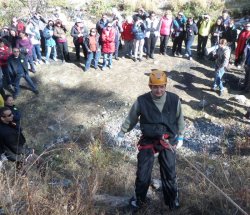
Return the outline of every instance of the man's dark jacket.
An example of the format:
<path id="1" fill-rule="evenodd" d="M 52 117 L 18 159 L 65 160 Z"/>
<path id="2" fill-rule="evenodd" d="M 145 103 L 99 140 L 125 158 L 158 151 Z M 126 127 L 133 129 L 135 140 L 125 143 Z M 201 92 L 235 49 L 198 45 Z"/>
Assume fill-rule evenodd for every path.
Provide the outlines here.
<path id="1" fill-rule="evenodd" d="M 18 58 L 14 58 L 16 57 L 13 55 L 10 56 L 8 60 L 8 67 L 9 71 L 12 76 L 19 75 L 23 74 L 21 73 L 23 72 L 19 70 L 19 66 L 18 65 L 20 61 L 24 72 L 27 73 L 28 73 L 28 66 L 27 61 L 26 61 L 24 56 L 20 54 Z"/>
<path id="2" fill-rule="evenodd" d="M 8 159 L 12 161 L 16 161 L 16 156 L 22 154 L 23 152 L 23 147 L 26 141 L 25 138 L 20 129 L 18 129 L 16 125 L 11 123 L 9 124 L 7 124 L 0 122 L 0 154 L 4 153 Z"/>

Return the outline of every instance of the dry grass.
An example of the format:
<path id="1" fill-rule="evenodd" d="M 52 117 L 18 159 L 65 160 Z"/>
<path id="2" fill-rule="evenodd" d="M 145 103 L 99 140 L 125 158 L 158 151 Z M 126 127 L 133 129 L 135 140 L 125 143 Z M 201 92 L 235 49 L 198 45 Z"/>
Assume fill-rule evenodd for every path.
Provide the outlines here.
<path id="1" fill-rule="evenodd" d="M 67 144 L 59 150 L 53 149 L 43 156 L 47 164 L 46 176 L 42 178 L 34 167 L 28 168 L 28 172 L 23 176 L 16 174 L 15 167 L 13 163 L 7 163 L 0 174 L 0 203 L 2 207 L 7 214 L 37 214 L 41 215 L 54 214 L 62 215 L 67 214 L 130 214 L 119 208 L 114 209 L 108 206 L 100 207 L 94 203 L 94 196 L 97 194 L 108 194 L 114 196 L 121 196 L 128 197 L 133 195 L 133 189 L 135 177 L 136 165 L 135 161 L 130 159 L 127 155 L 105 147 L 105 145 L 99 140 L 85 144 L 81 144 L 81 148 L 75 143 Z M 182 159 L 178 157 L 177 171 L 180 190 L 180 198 L 182 205 L 181 209 L 176 214 L 236 214 L 237 209 L 199 174 Z M 215 159 L 211 159 L 207 154 L 187 158 L 197 167 L 246 211 L 250 209 L 249 200 L 249 171 L 249 160 L 236 155 L 231 157 L 224 155 Z M 152 205 L 138 214 L 161 214 L 162 202 L 161 192 L 155 192 L 155 196 L 159 196 L 158 200 L 153 200 Z M 155 178 L 159 178 L 159 167 L 156 161 L 153 174 Z M 57 181 L 61 181 L 66 180 L 64 186 Z"/>

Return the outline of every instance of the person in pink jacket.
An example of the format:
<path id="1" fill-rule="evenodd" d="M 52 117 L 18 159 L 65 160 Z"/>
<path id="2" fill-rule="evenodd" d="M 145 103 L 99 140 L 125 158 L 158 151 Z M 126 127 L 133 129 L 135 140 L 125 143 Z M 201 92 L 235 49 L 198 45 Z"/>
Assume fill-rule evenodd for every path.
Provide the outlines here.
<path id="1" fill-rule="evenodd" d="M 108 23 L 107 25 L 108 26 L 103 29 L 101 37 L 102 43 L 103 62 L 103 64 L 102 70 L 105 70 L 107 66 L 111 69 L 112 67 L 112 56 L 115 51 L 115 30 L 112 26 L 114 25 L 112 23 Z"/>
<path id="2" fill-rule="evenodd" d="M 173 30 L 172 31 L 173 18 L 171 10 L 167 10 L 163 17 L 161 18 L 160 23 L 160 54 L 165 55 L 166 55 L 167 51 L 167 47 L 169 39 Z"/>

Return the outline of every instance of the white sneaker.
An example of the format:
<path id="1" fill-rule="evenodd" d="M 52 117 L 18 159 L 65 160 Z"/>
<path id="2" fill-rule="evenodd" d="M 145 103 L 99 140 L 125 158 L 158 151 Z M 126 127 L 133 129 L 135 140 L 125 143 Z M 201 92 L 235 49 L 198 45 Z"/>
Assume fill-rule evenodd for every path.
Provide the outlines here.
<path id="1" fill-rule="evenodd" d="M 53 58 L 53 59 L 56 63 L 57 59 L 57 58 Z"/>
<path id="2" fill-rule="evenodd" d="M 46 65 L 50 64 L 49 61 L 45 61 L 45 64 L 48 64 Z"/>
<path id="3" fill-rule="evenodd" d="M 38 60 L 38 63 L 42 65 L 43 63 L 43 61 L 42 60 Z"/>
<path id="4" fill-rule="evenodd" d="M 194 59 L 191 57 L 189 57 L 189 60 L 192 61 Z"/>
<path id="5" fill-rule="evenodd" d="M 185 57 L 189 57 L 189 56 L 186 52 Z"/>
<path id="6" fill-rule="evenodd" d="M 241 69 L 241 66 L 239 65 L 236 67 L 239 69 Z"/>

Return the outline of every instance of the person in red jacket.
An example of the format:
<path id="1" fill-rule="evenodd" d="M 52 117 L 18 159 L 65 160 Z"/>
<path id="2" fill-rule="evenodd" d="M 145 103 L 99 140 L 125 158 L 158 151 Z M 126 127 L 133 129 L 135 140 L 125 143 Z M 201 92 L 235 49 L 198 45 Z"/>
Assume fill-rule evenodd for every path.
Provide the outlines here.
<path id="1" fill-rule="evenodd" d="M 5 93 L 3 89 L 3 80 L 11 89 L 11 81 L 9 72 L 7 64 L 8 57 L 11 55 L 11 51 L 8 46 L 5 45 L 3 40 L 1 38 L 0 41 L 0 67 L 1 71 L 0 73 L 4 76 L 0 78 L 0 92 L 3 97 L 5 96 Z"/>
<path id="2" fill-rule="evenodd" d="M 123 30 L 123 32 L 121 34 L 122 38 L 124 41 L 124 47 L 125 49 L 123 58 L 125 57 L 132 58 L 133 43 L 134 39 L 134 35 L 132 31 L 133 25 L 133 18 L 132 16 L 128 16 L 122 26 Z"/>
<path id="3" fill-rule="evenodd" d="M 102 70 L 105 70 L 107 66 L 111 69 L 112 67 L 112 56 L 115 51 L 115 30 L 112 26 L 112 23 L 108 23 L 106 28 L 103 29 L 101 38 L 102 42 L 102 46 L 103 60 L 103 65 Z"/>
<path id="4" fill-rule="evenodd" d="M 237 45 L 235 53 L 235 64 L 238 68 L 242 68 L 241 67 L 244 62 L 244 51 L 246 44 L 247 39 L 250 38 L 250 22 L 246 24 L 244 30 L 243 29 L 239 35 L 237 43 Z"/>

